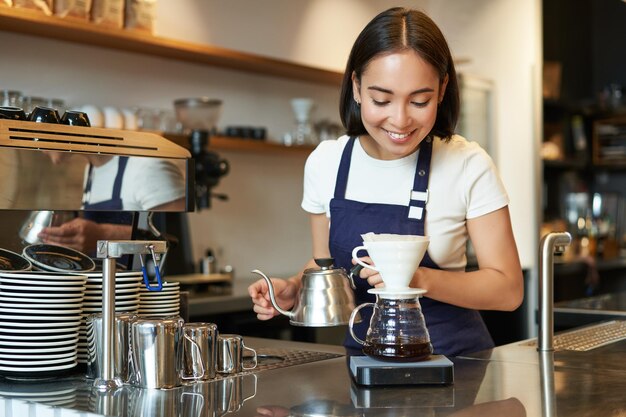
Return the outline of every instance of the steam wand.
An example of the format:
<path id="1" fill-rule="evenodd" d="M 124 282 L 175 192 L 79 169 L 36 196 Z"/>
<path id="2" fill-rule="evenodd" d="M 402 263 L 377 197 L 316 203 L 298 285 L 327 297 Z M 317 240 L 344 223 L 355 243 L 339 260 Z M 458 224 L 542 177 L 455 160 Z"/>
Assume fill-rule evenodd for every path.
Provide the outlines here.
<path id="1" fill-rule="evenodd" d="M 167 252 L 167 241 L 147 241 L 125 240 L 112 241 L 100 240 L 97 244 L 97 257 L 103 259 L 102 318 L 103 345 L 102 354 L 102 375 L 94 381 L 94 387 L 99 391 L 105 392 L 117 389 L 122 386 L 122 382 L 115 374 L 114 363 L 116 345 L 114 337 L 115 333 L 115 297 L 116 259 L 124 255 L 139 255 L 150 254 L 154 257 Z M 155 259 L 156 266 L 159 260 Z"/>

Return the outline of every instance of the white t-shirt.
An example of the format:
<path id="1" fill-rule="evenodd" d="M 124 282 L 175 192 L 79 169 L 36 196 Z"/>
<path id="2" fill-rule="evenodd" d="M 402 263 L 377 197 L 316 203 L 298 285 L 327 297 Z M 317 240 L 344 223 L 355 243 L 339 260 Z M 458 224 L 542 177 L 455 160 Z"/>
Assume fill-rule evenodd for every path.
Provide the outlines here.
<path id="1" fill-rule="evenodd" d="M 121 194 L 123 210 L 134 211 L 143 211 L 185 197 L 185 183 L 182 171 L 171 161 L 159 158 L 139 157 L 130 157 L 126 166 L 122 181 Z M 114 182 L 118 171 L 119 157 L 116 156 L 103 165 L 93 169 L 91 191 L 87 203 L 93 204 L 112 199 Z"/>
<path id="2" fill-rule="evenodd" d="M 429 253 L 434 262 L 442 268 L 452 270 L 463 270 L 466 264 L 466 245 L 468 237 L 465 223 L 467 219 L 478 217 L 506 206 L 509 202 L 508 196 L 491 158 L 479 145 L 455 134 L 447 144 L 439 138 L 434 139 L 428 188 L 429 194 L 426 209 L 425 234 L 430 236 Z M 418 152 L 397 160 L 381 160 L 370 157 L 356 140 L 354 145 L 345 198 L 359 202 L 391 204 L 408 206 L 413 186 Z M 322 142 L 308 157 L 305 168 L 302 208 L 309 213 L 317 214 L 324 213 L 330 218 L 329 204 L 334 195 L 335 184 L 342 153 L 349 137 L 343 136 L 336 140 Z"/>

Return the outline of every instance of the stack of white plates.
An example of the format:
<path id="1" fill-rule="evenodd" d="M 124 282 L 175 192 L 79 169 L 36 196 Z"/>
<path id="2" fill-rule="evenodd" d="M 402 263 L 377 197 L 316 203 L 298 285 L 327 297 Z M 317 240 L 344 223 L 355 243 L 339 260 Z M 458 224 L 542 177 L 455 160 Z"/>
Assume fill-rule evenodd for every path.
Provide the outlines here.
<path id="1" fill-rule="evenodd" d="M 87 277 L 83 275 L 67 275 L 56 273 L 36 271 L 38 272 L 0 272 L 0 374 L 8 377 L 21 378 L 45 378 L 73 368 L 77 365 L 77 345 L 85 286 Z"/>
<path id="2" fill-rule="evenodd" d="M 178 282 L 164 282 L 161 291 L 150 291 L 146 288 L 142 287 L 139 294 L 140 298 L 138 314 L 144 316 L 163 316 L 178 315 L 180 310 L 180 291 Z"/>
<path id="3" fill-rule="evenodd" d="M 87 363 L 88 357 L 88 346 L 86 332 L 86 317 L 91 314 L 102 312 L 102 272 L 93 273 L 93 272 L 83 274 L 88 276 L 86 287 L 85 296 L 83 302 L 83 312 L 79 334 L 78 349 L 78 363 Z M 121 271 L 116 273 L 115 292 L 115 308 L 116 312 L 129 312 L 136 313 L 139 307 L 139 290 L 142 284 L 143 275 L 141 271 Z"/>

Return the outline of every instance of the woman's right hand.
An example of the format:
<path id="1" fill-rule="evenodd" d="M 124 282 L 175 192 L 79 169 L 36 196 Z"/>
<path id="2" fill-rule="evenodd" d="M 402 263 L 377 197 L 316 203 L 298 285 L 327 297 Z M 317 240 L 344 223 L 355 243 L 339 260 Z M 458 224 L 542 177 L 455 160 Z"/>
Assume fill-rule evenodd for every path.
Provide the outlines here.
<path id="1" fill-rule="evenodd" d="M 280 314 L 273 306 L 270 300 L 268 285 L 264 279 L 260 279 L 249 286 L 248 290 L 253 302 L 253 311 L 257 313 L 258 320 L 268 320 Z M 273 284 L 275 298 L 281 308 L 288 310 L 294 305 L 297 294 L 298 286 L 293 280 L 289 279 L 288 280 L 275 278 L 270 278 Z"/>

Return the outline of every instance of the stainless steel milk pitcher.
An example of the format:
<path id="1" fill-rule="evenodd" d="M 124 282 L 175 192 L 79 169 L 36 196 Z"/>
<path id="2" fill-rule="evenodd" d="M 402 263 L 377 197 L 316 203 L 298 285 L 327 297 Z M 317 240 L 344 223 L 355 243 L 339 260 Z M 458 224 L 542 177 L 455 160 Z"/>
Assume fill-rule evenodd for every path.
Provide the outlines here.
<path id="1" fill-rule="evenodd" d="M 183 330 L 184 320 L 177 316 L 162 318 L 140 318 L 131 324 L 132 375 L 131 383 L 146 388 L 168 389 L 182 385 L 182 375 L 183 347 L 182 340 L 184 336 Z"/>
<path id="2" fill-rule="evenodd" d="M 130 377 L 129 363 L 130 361 L 130 329 L 131 323 L 139 317 L 132 313 L 115 313 L 115 325 L 116 331 L 114 336 L 116 340 L 114 354 L 114 376 L 120 378 L 122 382 L 128 382 Z M 88 316 L 86 319 L 86 334 L 88 345 L 87 374 L 88 378 L 96 379 L 104 377 L 102 368 L 103 364 L 103 344 L 102 313 L 97 313 Z"/>
<path id="3" fill-rule="evenodd" d="M 218 332 L 217 325 L 212 323 L 188 323 L 183 326 L 184 335 L 183 344 L 183 379 L 189 379 L 203 381 L 211 379 L 216 377 L 216 369 L 218 354 L 217 344 L 218 340 Z"/>

